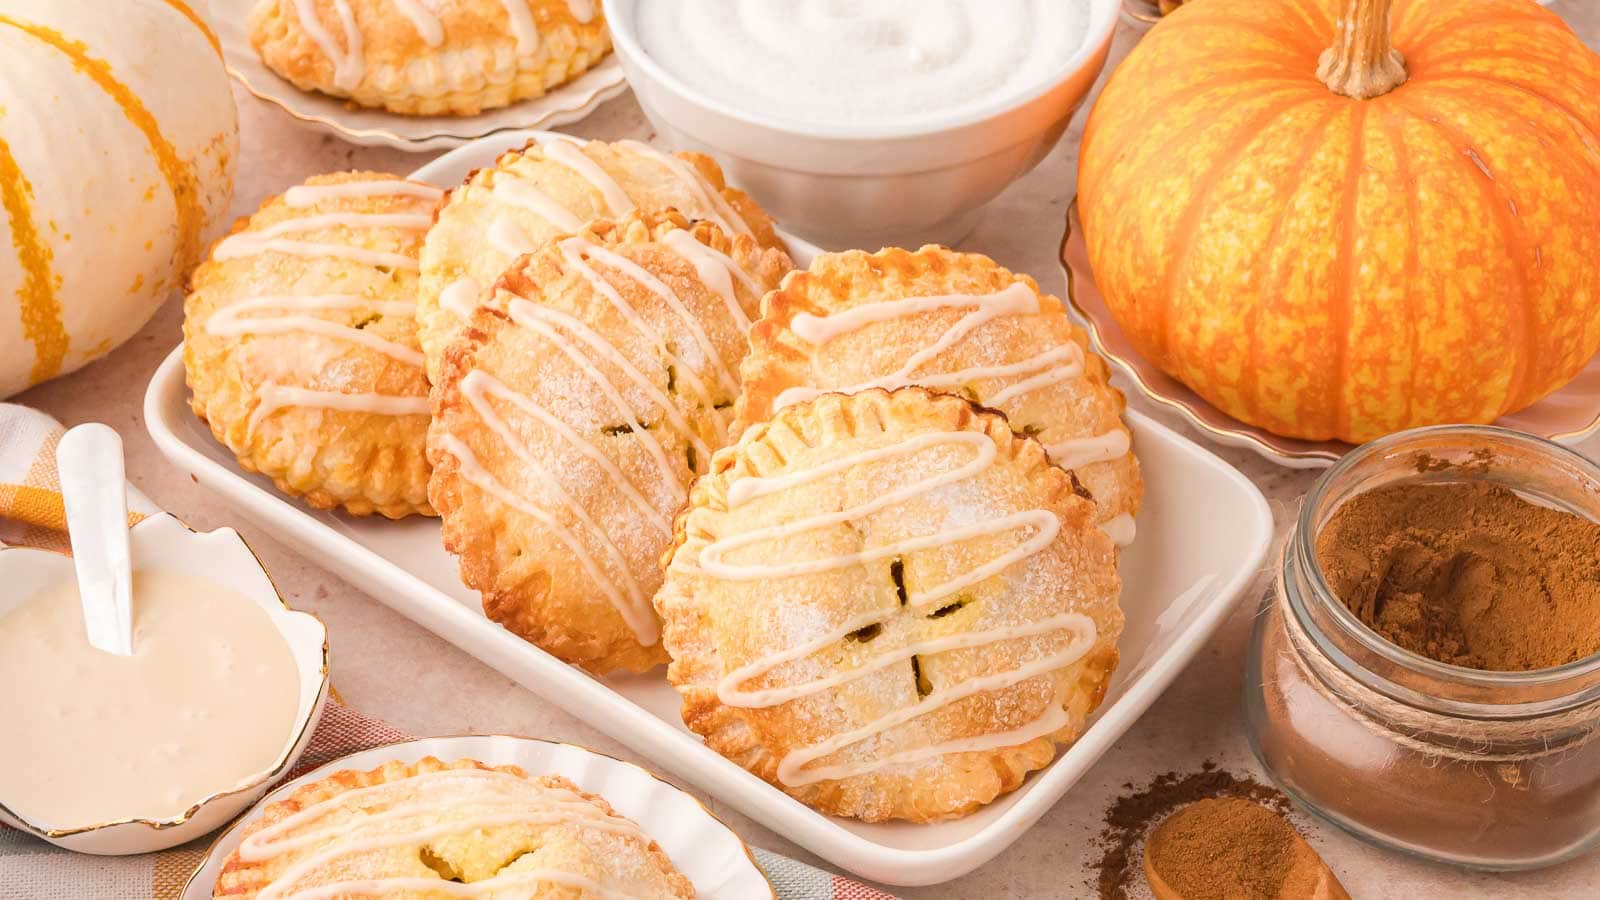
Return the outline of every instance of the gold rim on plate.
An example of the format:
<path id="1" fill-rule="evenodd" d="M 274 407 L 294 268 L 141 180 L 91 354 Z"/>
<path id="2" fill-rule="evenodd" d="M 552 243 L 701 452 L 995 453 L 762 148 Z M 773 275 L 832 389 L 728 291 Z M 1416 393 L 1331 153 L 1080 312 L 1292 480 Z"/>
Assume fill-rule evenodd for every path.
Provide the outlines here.
<path id="1" fill-rule="evenodd" d="M 187 896 L 223 841 L 241 825 L 256 810 L 271 802 L 289 788 L 326 775 L 353 756 L 426 742 L 473 738 L 507 739 L 576 749 L 634 769 L 669 789 L 684 795 L 694 802 L 707 817 L 728 831 L 739 843 L 751 865 L 767 884 L 772 900 L 777 900 L 776 892 L 747 842 L 730 826 L 693 794 L 669 782 L 642 766 L 579 744 L 510 734 L 492 732 L 434 737 L 412 738 L 379 744 L 349 753 L 322 764 L 269 790 L 263 797 L 218 832 L 209 844 L 179 893 L 180 899 Z"/>
<path id="2" fill-rule="evenodd" d="M 1075 196 L 1068 205 L 1058 256 L 1066 281 L 1066 302 L 1076 318 L 1085 325 L 1095 349 L 1123 372 L 1145 398 L 1180 415 L 1184 420 L 1217 443 L 1249 449 L 1270 460 L 1292 468 L 1319 468 L 1331 465 L 1356 446 L 1340 441 L 1310 441 L 1278 436 L 1227 415 L 1143 357 L 1125 337 L 1096 286 L 1088 258 Z M 1600 432 L 1600 355 L 1596 356 L 1571 383 L 1528 408 L 1504 417 L 1492 423 L 1561 443 L 1574 443 Z M 1590 418 L 1567 419 L 1558 424 L 1538 416 L 1567 408 L 1591 410 Z"/>

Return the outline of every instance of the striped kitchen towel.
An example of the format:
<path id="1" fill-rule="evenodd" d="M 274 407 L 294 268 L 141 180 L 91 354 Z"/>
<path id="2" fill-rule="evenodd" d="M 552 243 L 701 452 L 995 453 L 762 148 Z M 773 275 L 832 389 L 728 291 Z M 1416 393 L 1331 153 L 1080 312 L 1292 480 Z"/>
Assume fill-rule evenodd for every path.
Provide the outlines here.
<path id="1" fill-rule="evenodd" d="M 209 848 L 209 837 L 159 853 L 122 857 L 100 857 L 71 853 L 0 824 L 0 900 L 133 900 L 178 898 Z M 20 405 L 0 403 L 0 543 L 69 552 L 64 513 L 56 479 L 54 449 L 64 429 L 53 418 Z M 286 779 L 347 755 L 382 744 L 409 739 L 410 735 L 330 699 L 306 752 Z M 781 900 L 895 900 L 890 894 L 775 853 L 757 849 L 755 855 Z M 131 522 L 160 510 L 130 485 L 128 489 Z"/>

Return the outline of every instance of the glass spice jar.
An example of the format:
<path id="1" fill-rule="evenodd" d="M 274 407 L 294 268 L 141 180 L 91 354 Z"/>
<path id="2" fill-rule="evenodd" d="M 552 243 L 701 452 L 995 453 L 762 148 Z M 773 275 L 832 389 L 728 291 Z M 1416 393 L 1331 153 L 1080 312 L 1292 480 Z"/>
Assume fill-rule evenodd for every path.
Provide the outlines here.
<path id="1" fill-rule="evenodd" d="M 1495 870 L 1538 868 L 1577 856 L 1600 841 L 1600 653 L 1556 668 L 1519 672 L 1486 671 L 1445 664 L 1401 648 L 1367 627 L 1332 594 L 1318 563 L 1315 538 L 1343 502 L 1367 490 L 1390 484 L 1489 481 L 1510 488 L 1527 500 L 1600 521 L 1600 468 L 1569 449 L 1519 432 L 1480 426 L 1442 426 L 1402 432 L 1359 447 L 1326 472 L 1309 492 L 1282 552 L 1275 590 L 1264 598 L 1254 626 L 1246 670 L 1245 701 L 1249 741 L 1258 759 L 1279 786 L 1310 811 L 1372 843 L 1445 863 Z"/>

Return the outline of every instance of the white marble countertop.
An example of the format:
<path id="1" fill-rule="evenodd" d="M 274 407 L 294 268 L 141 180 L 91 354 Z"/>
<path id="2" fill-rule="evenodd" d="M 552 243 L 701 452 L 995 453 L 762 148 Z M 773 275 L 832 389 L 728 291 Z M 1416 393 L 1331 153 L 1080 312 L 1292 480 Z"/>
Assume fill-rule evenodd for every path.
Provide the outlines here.
<path id="1" fill-rule="evenodd" d="M 334 683 L 348 704 L 420 736 L 492 731 L 566 740 L 650 765 L 581 720 L 566 714 L 374 600 L 239 519 L 216 497 L 167 464 L 144 432 L 140 407 L 146 383 L 160 361 L 180 339 L 181 303 L 174 299 L 134 339 L 102 362 L 14 398 L 67 422 L 103 421 L 119 429 L 127 445 L 129 479 L 156 502 L 201 529 L 233 524 L 244 533 L 292 605 L 320 614 L 330 627 Z M 900 897 L 945 900 L 978 897 L 1092 897 L 1093 838 L 1101 827 L 1104 810 L 1129 781 L 1140 786 L 1158 773 L 1195 771 L 1205 760 L 1264 781 L 1244 739 L 1241 691 L 1246 642 L 1260 588 L 1249 591 L 1214 639 L 1133 729 L 1037 825 L 993 861 L 961 879 L 934 887 L 893 889 Z M 1591 896 L 1600 880 L 1600 852 L 1544 871 L 1511 875 L 1472 873 L 1427 864 L 1373 848 L 1301 816 L 1299 822 L 1356 898 Z M 408 173 L 434 155 L 356 147 L 302 127 L 239 90 L 242 148 L 233 213 L 248 215 L 264 198 L 315 173 L 352 167 Z M 960 248 L 985 253 L 1012 269 L 1032 274 L 1050 291 L 1063 290 L 1056 254 L 1065 207 L 1075 192 L 1076 151 L 1083 113 L 1047 160 L 988 207 L 982 225 Z M 1270 500 L 1281 528 L 1316 474 L 1284 469 L 1241 450 L 1210 447 L 1256 482 Z M 648 138 L 652 132 L 631 95 L 623 95 L 565 131 L 593 139 Z M 750 843 L 826 865 L 792 843 L 694 790 Z M 1600 5 L 1591 0 L 1557 0 L 1552 5 L 1591 46 L 1600 46 Z M 1140 33 L 1124 26 L 1111 57 L 1119 60 Z M 1197 441 L 1194 431 L 1162 413 L 1154 414 Z M 1599 436 L 1579 448 L 1600 459 Z M 1130 395 L 1130 405 L 1153 412 L 1150 404 Z"/>

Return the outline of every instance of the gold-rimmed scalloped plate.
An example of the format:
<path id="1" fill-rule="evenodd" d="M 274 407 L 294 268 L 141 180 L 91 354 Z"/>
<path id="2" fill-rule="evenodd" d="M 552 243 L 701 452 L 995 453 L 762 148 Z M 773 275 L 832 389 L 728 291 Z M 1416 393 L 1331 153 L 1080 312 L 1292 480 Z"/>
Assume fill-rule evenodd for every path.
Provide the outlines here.
<path id="1" fill-rule="evenodd" d="M 385 146 L 411 151 L 450 149 L 491 134 L 509 130 L 550 128 L 582 120 L 606 101 L 623 93 L 628 88 L 615 54 L 608 54 L 597 66 L 540 97 L 470 116 L 405 116 L 380 110 L 355 107 L 338 98 L 301 90 L 266 67 L 250 44 L 245 21 L 256 0 L 211 0 L 212 24 L 220 43 L 228 73 L 252 95 L 275 106 L 305 125 L 331 133 L 350 143 L 366 146 Z"/>
<path id="2" fill-rule="evenodd" d="M 1097 350 L 1123 372 L 1144 397 L 1176 413 L 1210 439 L 1221 444 L 1249 449 L 1279 464 L 1295 468 L 1328 467 L 1354 446 L 1340 441 L 1308 441 L 1278 436 L 1225 414 L 1141 355 L 1121 330 L 1096 285 L 1089 262 L 1075 197 L 1068 207 L 1059 256 L 1066 278 L 1066 299 L 1072 313 L 1085 325 Z M 1572 382 L 1538 403 L 1492 423 L 1570 445 L 1600 432 L 1600 354 Z"/>
<path id="3" fill-rule="evenodd" d="M 749 848 L 737 834 L 694 797 L 643 768 L 577 745 L 508 735 L 469 735 L 415 739 L 384 745 L 344 756 L 281 784 L 217 836 L 185 886 L 181 900 L 209 900 L 226 859 L 243 842 L 243 825 L 259 817 L 268 804 L 288 796 L 295 788 L 343 770 L 370 770 L 390 761 L 413 763 L 429 755 L 447 761 L 470 758 L 489 765 L 516 765 L 531 775 L 560 775 L 584 791 L 603 797 L 620 814 L 635 822 L 662 847 L 678 870 L 691 880 L 699 896 L 708 900 L 752 900 L 776 895 Z"/>

